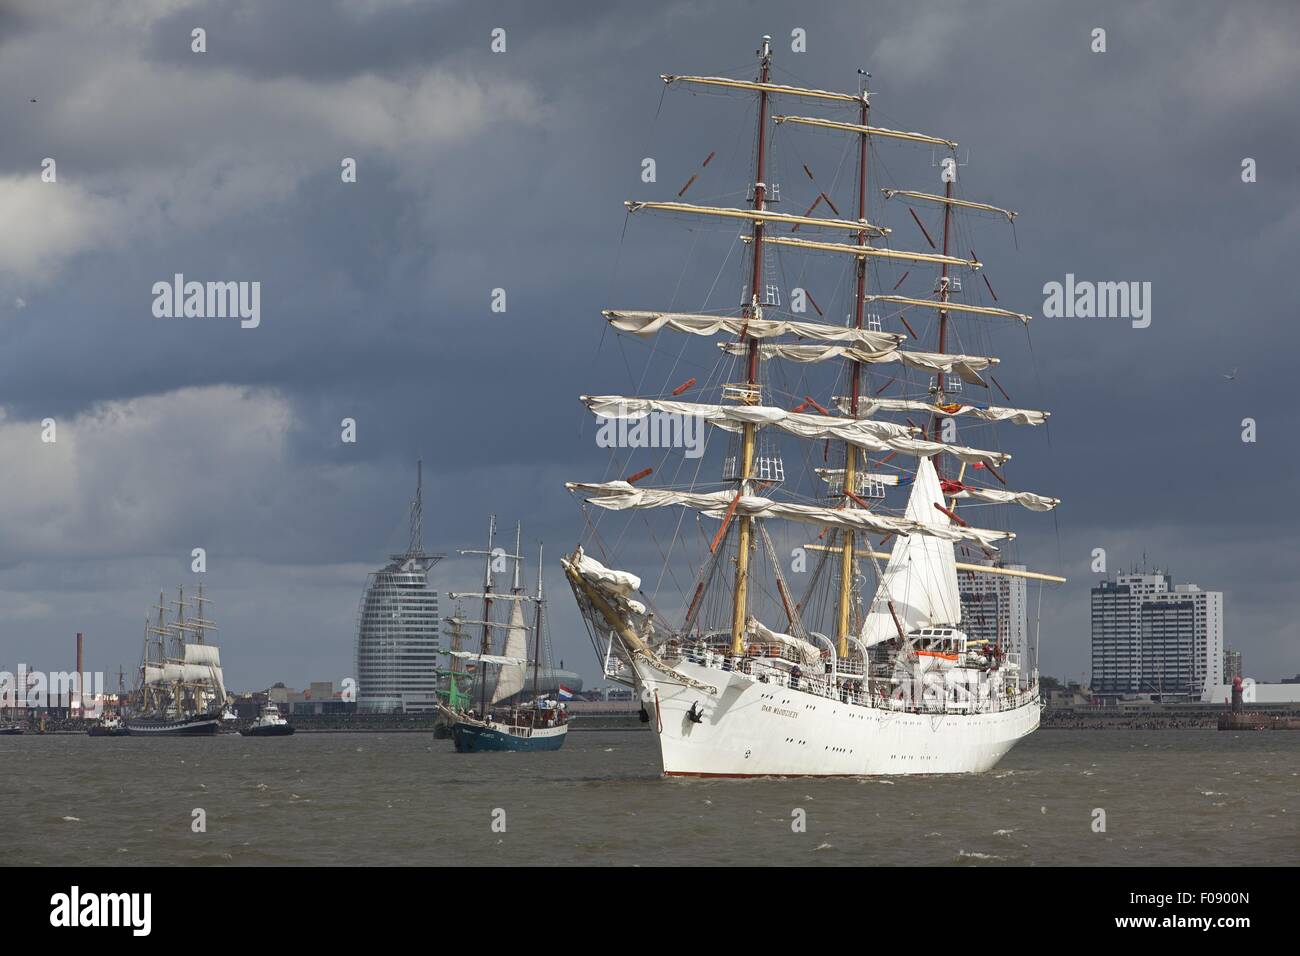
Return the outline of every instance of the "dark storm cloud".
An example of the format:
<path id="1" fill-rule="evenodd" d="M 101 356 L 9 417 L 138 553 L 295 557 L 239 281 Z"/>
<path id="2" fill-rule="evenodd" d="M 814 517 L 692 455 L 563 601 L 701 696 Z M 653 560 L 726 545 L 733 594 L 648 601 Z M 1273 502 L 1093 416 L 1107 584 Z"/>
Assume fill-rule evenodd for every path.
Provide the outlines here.
<path id="1" fill-rule="evenodd" d="M 1088 560 L 1102 546 L 1114 566 L 1148 558 L 1227 596 L 1228 637 L 1260 677 L 1297 670 L 1294 604 L 1287 589 L 1300 569 L 1287 489 L 1298 461 L 1288 434 L 1296 311 L 1287 281 L 1300 232 L 1295 44 L 1300 15 L 1293 5 L 1071 4 L 466 4 L 342 1 L 328 4 L 106 4 L 89 23 L 69 6 L 22 4 L 0 15 L 0 86 L 20 92 L 0 106 L 0 184 L 10 235 L 0 247 L 0 425 L 24 491 L 0 485 L 1 662 L 33 660 L 77 629 L 97 631 L 128 663 L 149 593 L 186 577 L 191 546 L 216 552 L 209 583 L 225 607 L 232 679 L 244 684 L 344 675 L 350 667 L 353 614 L 364 571 L 400 545 L 414 457 L 424 455 L 429 545 L 479 547 L 489 509 L 559 553 L 584 527 L 561 481 L 606 474 L 577 394 L 629 390 L 667 382 L 682 344 L 651 351 L 601 332 L 600 307 L 699 306 L 732 305 L 739 260 L 718 277 L 734 231 L 632 218 L 624 235 L 623 199 L 669 197 L 714 148 L 720 157 L 689 198 L 715 198 L 747 173 L 746 100 L 663 93 L 659 72 L 743 72 L 762 32 L 775 36 L 779 80 L 848 89 L 859 64 L 873 71 L 873 117 L 882 125 L 944 133 L 962 142 L 964 194 L 1021 210 L 1015 233 L 982 221 L 970 236 L 1004 305 L 1039 314 L 1045 282 L 1078 279 L 1152 281 L 1154 322 L 1141 331 L 1120 320 L 1036 319 L 1030 331 L 981 325 L 969 335 L 1005 360 L 997 375 L 1017 403 L 1054 411 L 1049 433 L 1002 434 L 1016 485 L 1065 499 L 1058 517 L 1016 516 L 1020 558 L 1073 579 L 1044 597 L 1044 668 L 1074 674 L 1086 667 Z M 151 318 L 151 284 L 180 271 L 195 279 L 259 279 L 263 289 L 263 326 Z M 832 136 L 780 134 L 775 160 L 792 186 L 805 160 L 829 181 L 841 144 Z M 62 464 L 36 458 L 40 418 L 82 423 L 76 483 L 61 485 Z M 552 583 L 557 644 L 571 666 L 594 667 L 558 575 Z M 881 174 L 917 189 L 935 181 L 926 151 L 884 151 Z M 657 579 L 660 543 L 629 534 L 627 565 Z M 59 159 L 60 184 L 23 193 L 45 155 Z M 450 558 L 437 572 L 442 588 L 464 587 L 473 569 Z M 106 401 L 139 431 L 91 427 Z M 906 217 L 891 220 L 902 248 L 924 241 Z M 157 455 L 149 470 L 111 456 L 115 440 L 130 455 Z M 489 291 L 500 285 L 510 296 L 505 316 L 488 312 Z M 707 344 L 693 341 L 680 360 L 711 365 Z M 341 157 L 358 158 L 359 182 L 339 183 Z M 338 442 L 341 418 L 357 418 L 360 442 Z M 792 28 L 808 30 L 809 54 L 789 53 Z M 196 388 L 211 417 L 189 412 L 182 390 Z M 659 183 L 640 183 L 640 160 L 658 159 Z M 192 27 L 208 30 L 208 54 L 189 52 Z M 507 29 L 508 53 L 489 52 L 489 30 Z M 1259 161 L 1259 183 L 1240 182 L 1242 157 Z M 1108 52 L 1089 52 L 1090 30 L 1107 28 Z M 1245 416 L 1259 422 L 1259 443 L 1238 440 Z M 62 512 L 40 513 L 42 495 Z"/>

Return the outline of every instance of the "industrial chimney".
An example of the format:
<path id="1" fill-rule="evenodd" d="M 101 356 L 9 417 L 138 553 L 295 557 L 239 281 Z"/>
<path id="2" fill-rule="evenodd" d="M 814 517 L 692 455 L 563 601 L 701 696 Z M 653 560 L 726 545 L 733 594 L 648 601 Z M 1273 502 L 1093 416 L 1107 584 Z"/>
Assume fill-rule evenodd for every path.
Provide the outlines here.
<path id="1" fill-rule="evenodd" d="M 84 690 L 83 683 L 83 648 L 84 642 L 82 632 L 76 632 L 76 662 L 75 681 L 70 702 L 70 708 L 79 711 L 83 709 L 83 701 L 82 697 Z"/>

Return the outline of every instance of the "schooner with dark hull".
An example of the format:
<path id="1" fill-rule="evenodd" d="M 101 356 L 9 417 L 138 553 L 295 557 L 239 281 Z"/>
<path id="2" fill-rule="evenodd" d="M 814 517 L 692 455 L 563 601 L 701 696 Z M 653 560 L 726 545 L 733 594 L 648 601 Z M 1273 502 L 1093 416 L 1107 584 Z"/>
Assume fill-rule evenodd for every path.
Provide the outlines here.
<path id="1" fill-rule="evenodd" d="M 1011 531 L 972 524 L 974 507 L 1010 504 L 1041 512 L 1057 506 L 1054 497 L 1009 490 L 1003 472 L 1011 455 L 966 444 L 958 438 L 959 425 L 1042 425 L 1049 413 L 971 400 L 967 393 L 988 394 L 996 358 L 962 350 L 959 321 L 1028 323 L 1030 316 L 976 300 L 977 287 L 962 290 L 959 271 L 977 272 L 983 263 L 956 253 L 958 215 L 1015 221 L 1016 212 L 956 196 L 957 144 L 943 137 L 872 126 L 865 71 L 854 94 L 773 83 L 770 38 L 764 37 L 756 78 L 664 75 L 668 86 L 755 98 L 758 122 L 748 209 L 696 204 L 675 200 L 630 200 L 627 211 L 739 223 L 746 258 L 744 296 L 739 312 L 610 310 L 603 314 L 613 330 L 647 341 L 664 334 L 721 338 L 713 367 L 656 396 L 584 395 L 581 401 L 601 420 L 643 421 L 654 416 L 700 419 L 730 438 L 720 477 L 653 487 L 643 467 L 624 480 L 568 483 L 595 512 L 685 508 L 700 514 L 703 536 L 672 537 L 665 567 L 695 584 L 682 594 L 681 616 L 657 613 L 637 574 L 612 567 L 589 515 L 601 561 L 578 547 L 562 564 L 606 665 L 606 676 L 634 688 L 658 736 L 664 772 L 671 775 L 727 776 L 961 773 L 986 771 L 1040 722 L 1037 666 L 998 642 L 970 639 L 962 629 L 957 570 L 1061 581 L 1051 575 L 994 566 Z M 781 129 L 783 136 L 847 136 L 856 164 L 853 218 L 843 217 L 826 189 L 813 185 L 803 214 L 776 212 L 777 188 L 769 180 L 770 139 Z M 898 249 L 888 228 L 869 220 L 869 161 L 877 141 L 925 146 L 937 155 L 942 191 L 882 188 L 880 205 L 905 206 L 931 251 Z M 781 309 L 780 289 L 769 276 L 786 271 L 786 257 L 849 263 L 847 321 L 842 326 Z M 787 522 L 803 527 L 815 566 L 802 596 L 791 587 L 767 527 Z M 777 441 L 813 443 L 799 485 L 789 477 Z M 773 115 L 774 100 L 802 103 L 828 115 Z M 939 211 L 941 246 L 920 216 Z M 928 289 L 902 290 L 909 278 L 934 281 Z M 796 386 L 774 374 L 786 366 L 799 372 Z M 795 179 L 816 180 L 806 162 Z M 957 562 L 957 549 L 982 561 Z M 642 534 L 633 524 L 620 539 Z"/>
<path id="2" fill-rule="evenodd" d="M 455 662 L 465 662 L 476 667 L 479 687 L 478 709 L 462 695 L 452 696 L 439 708 L 458 752 L 509 751 L 548 751 L 561 749 L 568 733 L 568 719 L 560 702 L 545 698 L 540 694 L 539 670 L 546 648 L 543 640 L 544 602 L 540 548 L 536 595 L 525 594 L 522 585 L 521 527 L 517 525 L 515 554 L 509 555 L 493 548 L 496 528 L 495 516 L 490 517 L 487 551 L 466 550 L 460 553 L 485 556 L 484 588 L 480 593 L 449 593 L 451 599 L 482 599 L 483 619 L 469 622 L 458 617 L 449 621 L 458 635 L 465 626 L 481 626 L 482 636 L 478 653 L 453 648 L 450 653 L 453 663 L 451 687 L 456 688 Z M 494 561 L 514 560 L 513 585 L 509 592 L 496 591 Z M 499 622 L 492 617 L 495 604 L 508 603 L 507 621 Z M 503 628 L 507 635 L 501 653 L 495 653 L 493 632 Z M 523 605 L 533 603 L 533 625 L 527 625 Z M 530 663 L 527 631 L 534 631 L 533 650 Z M 496 668 L 495 681 L 489 680 L 489 665 Z"/>

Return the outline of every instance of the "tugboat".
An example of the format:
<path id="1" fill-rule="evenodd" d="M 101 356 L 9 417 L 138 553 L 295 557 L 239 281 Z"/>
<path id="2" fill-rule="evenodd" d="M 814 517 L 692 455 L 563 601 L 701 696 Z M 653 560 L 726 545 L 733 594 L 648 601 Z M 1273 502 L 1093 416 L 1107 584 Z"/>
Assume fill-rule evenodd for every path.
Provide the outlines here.
<path id="1" fill-rule="evenodd" d="M 278 707 L 275 703 L 268 701 L 258 718 L 248 727 L 241 730 L 239 735 L 249 737 L 261 737 L 284 736 L 292 735 L 296 730 L 280 714 Z"/>
<path id="2" fill-rule="evenodd" d="M 129 732 L 123 720 L 122 711 L 123 702 L 126 698 L 124 687 L 124 673 L 119 668 L 119 687 L 117 699 L 116 712 L 112 713 L 107 713 L 100 719 L 91 724 L 87 730 L 87 735 L 95 737 L 108 737 L 129 736 Z"/>
<path id="3" fill-rule="evenodd" d="M 120 737 L 129 736 L 129 732 L 119 715 L 108 714 L 104 716 L 101 720 L 91 725 L 87 731 L 87 735 L 93 737 Z"/>

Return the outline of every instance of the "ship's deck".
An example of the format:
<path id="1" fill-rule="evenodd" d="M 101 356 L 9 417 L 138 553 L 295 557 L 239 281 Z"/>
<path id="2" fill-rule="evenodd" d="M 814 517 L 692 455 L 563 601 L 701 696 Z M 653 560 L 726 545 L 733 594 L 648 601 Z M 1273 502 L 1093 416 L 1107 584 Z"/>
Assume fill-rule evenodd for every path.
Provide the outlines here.
<path id="1" fill-rule="evenodd" d="M 759 682 L 800 691 L 858 706 L 910 713 L 941 714 L 991 713 L 1015 709 L 1039 701 L 1039 690 L 1036 680 L 1026 687 L 1010 684 L 1001 693 L 972 696 L 961 688 L 945 685 L 942 670 L 908 683 L 895 677 L 893 663 L 868 665 L 865 674 L 862 663 L 821 661 L 820 666 L 804 664 L 784 645 L 750 644 L 744 656 L 736 657 L 706 642 L 684 643 L 672 641 L 662 647 L 661 659 L 671 665 L 684 660 L 708 668 L 747 675 Z"/>

